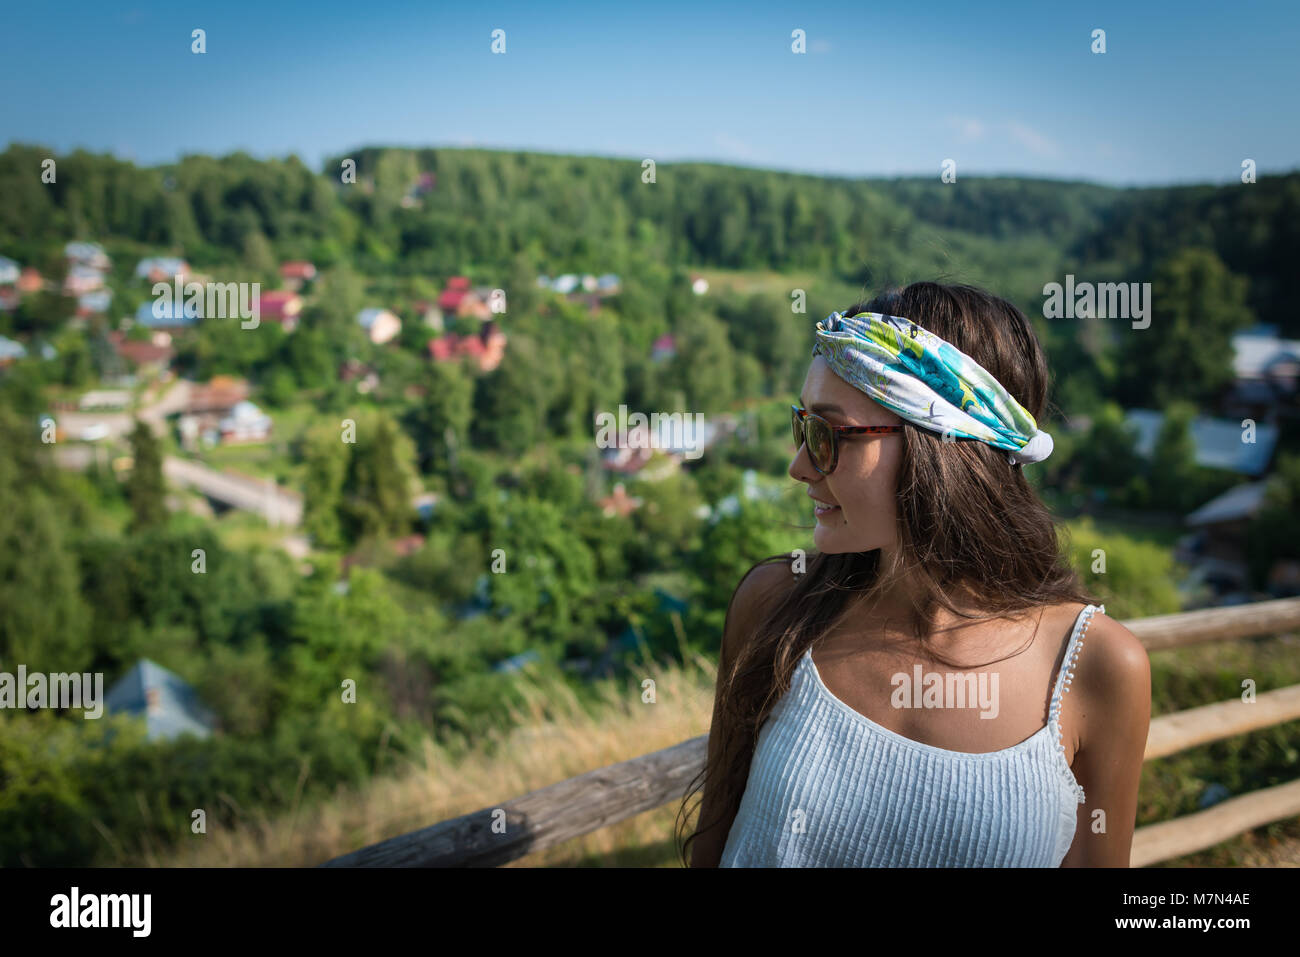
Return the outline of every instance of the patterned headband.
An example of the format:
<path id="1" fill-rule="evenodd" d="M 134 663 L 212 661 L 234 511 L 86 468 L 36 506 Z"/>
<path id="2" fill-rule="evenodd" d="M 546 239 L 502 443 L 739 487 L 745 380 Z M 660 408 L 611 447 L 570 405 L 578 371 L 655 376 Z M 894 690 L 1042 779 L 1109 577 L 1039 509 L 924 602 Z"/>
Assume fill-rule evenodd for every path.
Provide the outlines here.
<path id="1" fill-rule="evenodd" d="M 1011 465 L 1044 461 L 1054 449 L 1051 435 L 1038 429 L 1034 418 L 987 371 L 966 354 L 906 318 L 865 312 L 849 318 L 835 311 L 827 319 L 817 322 L 813 355 L 821 354 L 837 375 L 901 417 L 923 428 L 956 438 L 973 439 L 1006 451 Z"/>

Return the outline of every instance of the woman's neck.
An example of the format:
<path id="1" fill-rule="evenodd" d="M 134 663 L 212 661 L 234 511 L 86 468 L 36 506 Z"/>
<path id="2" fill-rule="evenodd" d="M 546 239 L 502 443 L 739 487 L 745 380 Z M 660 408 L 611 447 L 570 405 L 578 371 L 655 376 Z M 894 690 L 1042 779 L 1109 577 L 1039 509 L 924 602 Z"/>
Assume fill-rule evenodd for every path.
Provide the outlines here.
<path id="1" fill-rule="evenodd" d="M 877 586 L 853 602 L 851 614 L 859 621 L 872 620 L 891 631 L 910 632 L 913 615 L 922 607 L 928 591 L 920 579 L 905 568 L 896 567 L 889 552 L 882 551 L 880 568 L 882 579 Z M 930 635 L 937 645 L 963 626 L 974 624 L 971 618 L 986 619 L 991 615 L 986 598 L 966 581 L 944 587 L 943 596 L 961 615 L 938 603 L 932 609 L 933 619 Z"/>

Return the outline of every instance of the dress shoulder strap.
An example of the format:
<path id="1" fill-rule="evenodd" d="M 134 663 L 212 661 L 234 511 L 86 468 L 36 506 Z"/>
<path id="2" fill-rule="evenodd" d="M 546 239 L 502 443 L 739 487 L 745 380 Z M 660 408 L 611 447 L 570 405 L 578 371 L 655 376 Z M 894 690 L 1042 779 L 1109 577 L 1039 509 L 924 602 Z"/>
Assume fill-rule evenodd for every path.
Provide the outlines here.
<path id="1" fill-rule="evenodd" d="M 1088 623 L 1092 621 L 1092 616 L 1100 611 L 1102 615 L 1106 614 L 1106 605 L 1086 605 L 1074 622 L 1074 631 L 1070 631 L 1070 644 L 1066 645 L 1065 656 L 1061 663 L 1061 670 L 1057 672 L 1056 684 L 1052 689 L 1052 707 L 1060 706 L 1061 698 L 1070 688 L 1070 684 L 1074 679 L 1074 666 L 1079 660 L 1079 651 L 1083 651 L 1083 636 L 1088 630 Z"/>
<path id="2" fill-rule="evenodd" d="M 1082 648 L 1085 633 L 1093 615 L 1097 612 L 1105 613 L 1104 605 L 1089 605 L 1085 606 L 1077 617 L 1054 685 L 1051 706 L 1053 718 L 1058 715 L 1061 699 L 1072 683 L 1075 665 Z"/>
<path id="3" fill-rule="evenodd" d="M 1094 614 L 1099 611 L 1105 613 L 1105 606 L 1088 604 L 1080 613 L 1075 622 L 1054 687 L 1049 710 L 1049 725 L 1054 731 L 1056 740 L 1055 748 L 1060 757 L 1064 779 L 1080 804 L 1085 802 L 1084 790 L 1078 783 L 1065 759 L 1063 733 L 1059 722 L 1062 699 L 1073 679 L 1075 665 L 1082 647 L 1084 635 Z"/>

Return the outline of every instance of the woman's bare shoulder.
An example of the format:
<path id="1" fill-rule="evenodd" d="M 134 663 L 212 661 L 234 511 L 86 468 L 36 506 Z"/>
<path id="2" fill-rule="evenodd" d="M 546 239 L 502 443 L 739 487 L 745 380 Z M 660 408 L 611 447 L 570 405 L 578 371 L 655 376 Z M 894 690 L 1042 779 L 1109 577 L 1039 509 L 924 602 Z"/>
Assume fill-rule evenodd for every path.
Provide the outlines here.
<path id="1" fill-rule="evenodd" d="M 769 607 L 785 595 L 798 578 L 793 569 L 791 555 L 773 557 L 752 567 L 740 581 L 732 598 L 732 606 L 744 613 L 751 613 Z"/>
<path id="2" fill-rule="evenodd" d="M 744 575 L 733 593 L 727 613 L 723 639 L 723 658 L 728 661 L 761 621 L 777 607 L 796 579 L 790 555 L 775 557 L 754 566 Z"/>
<path id="3" fill-rule="evenodd" d="M 1139 718 L 1150 719 L 1150 664 L 1148 652 L 1136 635 L 1122 623 L 1101 612 L 1095 612 L 1089 621 L 1085 637 L 1085 645 L 1078 657 L 1073 686 L 1092 706 L 1087 711 L 1105 723 L 1108 719 L 1130 725 Z"/>
<path id="4" fill-rule="evenodd" d="M 1094 660 L 1094 666 L 1091 670 L 1093 677 L 1101 681 L 1114 680 L 1126 674 L 1149 677 L 1149 658 L 1146 649 L 1136 635 L 1121 622 L 1098 610 L 1092 615 L 1087 627 L 1086 636 L 1090 655 Z"/>

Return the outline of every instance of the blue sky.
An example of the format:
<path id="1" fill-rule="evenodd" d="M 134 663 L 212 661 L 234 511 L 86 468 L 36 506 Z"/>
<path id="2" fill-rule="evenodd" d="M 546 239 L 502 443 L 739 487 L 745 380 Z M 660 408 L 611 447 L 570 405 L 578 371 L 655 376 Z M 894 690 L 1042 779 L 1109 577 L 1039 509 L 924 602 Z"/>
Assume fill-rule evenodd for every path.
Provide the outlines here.
<path id="1" fill-rule="evenodd" d="M 938 175 L 944 159 L 956 160 L 958 176 L 1014 174 L 1125 184 L 1238 181 L 1243 158 L 1255 159 L 1261 174 L 1300 168 L 1300 135 L 1295 98 L 1300 86 L 1300 3 L 1006 3 L 992 12 L 972 3 L 607 3 L 269 2 L 186 3 L 127 1 L 119 5 L 32 1 L 0 14 L 0 142 L 42 143 L 61 153 L 80 146 L 153 165 L 192 152 L 220 155 L 239 149 L 264 157 L 295 153 L 316 168 L 324 158 L 366 145 L 475 146 L 671 161 L 688 159 L 851 176 Z M 207 54 L 189 52 L 194 28 L 207 31 Z M 806 30 L 807 53 L 791 53 L 791 32 Z M 491 53 L 491 32 L 505 30 L 506 54 Z M 1096 27 L 1106 31 L 1106 53 L 1089 50 Z"/>

